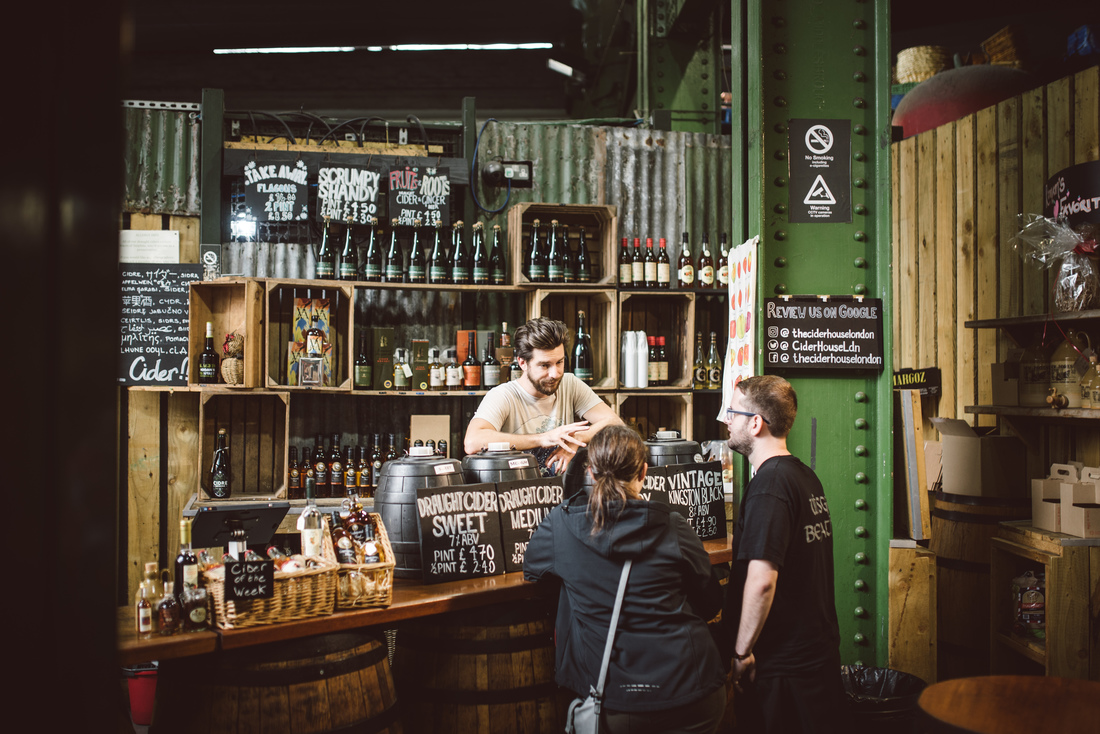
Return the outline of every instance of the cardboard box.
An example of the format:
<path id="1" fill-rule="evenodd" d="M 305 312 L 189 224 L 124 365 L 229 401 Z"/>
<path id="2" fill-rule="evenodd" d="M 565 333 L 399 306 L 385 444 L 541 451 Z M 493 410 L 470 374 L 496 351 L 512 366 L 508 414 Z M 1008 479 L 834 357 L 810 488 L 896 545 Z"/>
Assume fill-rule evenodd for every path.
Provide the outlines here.
<path id="1" fill-rule="evenodd" d="M 410 444 L 418 439 L 426 442 L 430 440 L 434 441 L 438 447 L 439 440 L 450 442 L 450 415 L 417 415 L 410 415 Z M 448 445 L 448 453 L 451 453 L 451 449 Z"/>
<path id="2" fill-rule="evenodd" d="M 1079 478 L 1079 469 L 1069 464 L 1052 464 L 1049 478 L 1032 480 L 1032 523 L 1035 527 L 1053 532 L 1061 532 L 1061 486 L 1063 482 L 1077 482 Z"/>
<path id="3" fill-rule="evenodd" d="M 927 440 L 924 443 L 925 469 L 926 485 L 927 491 L 939 491 L 942 468 L 942 442 Z"/>
<path id="4" fill-rule="evenodd" d="M 992 435 L 980 435 L 963 420 L 932 417 L 933 423 L 942 435 L 942 464 L 943 468 L 942 491 L 951 494 L 1022 499 L 1027 496 L 1026 475 L 1026 448 L 1018 438 L 1012 436 Z"/>
<path id="5" fill-rule="evenodd" d="M 372 353 L 374 362 L 372 380 L 374 390 L 387 390 L 393 388 L 393 353 L 395 348 L 394 341 L 394 329 L 390 327 L 371 327 L 372 337 Z"/>
<path id="6" fill-rule="evenodd" d="M 1005 362 L 1007 363 L 994 363 L 990 365 L 992 388 L 991 401 L 993 405 L 1008 406 L 1019 406 L 1019 363 Z"/>
<path id="7" fill-rule="evenodd" d="M 1080 482 L 1062 482 L 1061 487 L 1061 532 L 1083 538 L 1100 538 L 1100 468 L 1093 467 L 1082 469 Z"/>

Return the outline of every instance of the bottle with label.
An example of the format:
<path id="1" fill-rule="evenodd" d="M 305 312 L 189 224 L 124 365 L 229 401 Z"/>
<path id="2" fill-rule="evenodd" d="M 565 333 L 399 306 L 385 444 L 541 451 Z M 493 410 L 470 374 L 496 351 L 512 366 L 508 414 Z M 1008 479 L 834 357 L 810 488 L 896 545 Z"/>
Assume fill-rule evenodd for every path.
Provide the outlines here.
<path id="1" fill-rule="evenodd" d="M 546 255 L 543 251 L 541 246 L 539 230 L 540 224 L 540 220 L 534 219 L 532 223 L 532 229 L 529 242 L 528 251 L 528 268 L 529 272 L 528 277 L 531 282 L 547 282 L 548 275 L 547 270 Z"/>
<path id="2" fill-rule="evenodd" d="M 198 384 L 217 384 L 220 359 L 214 348 L 213 337 L 213 322 L 207 321 L 206 327 L 204 348 L 198 358 Z"/>
<path id="3" fill-rule="evenodd" d="M 297 447 L 290 446 L 288 450 L 289 454 L 287 473 L 287 491 L 288 499 L 295 500 L 302 498 L 301 470 L 298 461 Z"/>
<path id="4" fill-rule="evenodd" d="M 398 237 L 398 218 L 391 218 L 391 227 L 390 245 L 384 259 L 383 282 L 390 283 L 398 283 L 403 282 L 404 267 L 403 258 L 403 252 Z"/>
<path id="5" fill-rule="evenodd" d="M 323 553 L 323 529 L 321 513 L 316 505 L 313 482 L 307 482 L 305 490 L 306 504 L 298 519 L 297 528 L 300 534 L 301 547 L 302 555 L 321 557 Z"/>
<path id="6" fill-rule="evenodd" d="M 1080 377 L 1076 365 L 1091 345 L 1086 334 L 1067 327 L 1065 331 L 1066 339 L 1056 348 L 1049 361 L 1050 386 L 1059 395 L 1064 395 L 1067 401 L 1065 407 L 1074 408 L 1081 407 Z"/>
<path id="7" fill-rule="evenodd" d="M 377 218 L 372 216 L 368 221 L 367 248 L 364 257 L 363 273 L 365 281 L 374 282 L 380 282 L 383 276 L 382 257 L 382 248 L 377 236 Z"/>
<path id="8" fill-rule="evenodd" d="M 157 578 L 158 566 L 156 562 L 147 562 L 144 566 L 143 579 L 135 593 L 135 619 L 139 635 L 144 638 L 150 638 L 156 630 L 155 605 L 160 596 Z"/>
<path id="9" fill-rule="evenodd" d="M 658 263 L 656 254 L 653 248 L 653 239 L 646 237 L 646 247 L 643 264 L 644 282 L 644 287 L 648 289 L 653 289 L 657 288 L 657 279 Z"/>
<path id="10" fill-rule="evenodd" d="M 560 244 L 563 250 L 563 267 L 564 283 L 577 283 L 577 267 L 570 241 L 569 228 L 569 224 L 561 224 Z"/>
<path id="11" fill-rule="evenodd" d="M 647 378 L 649 386 L 660 386 L 658 375 L 658 364 L 657 337 L 653 335 L 647 335 L 647 349 L 648 353 L 647 360 Z"/>
<path id="12" fill-rule="evenodd" d="M 358 492 L 357 463 L 354 457 L 354 447 L 349 445 L 344 448 L 343 466 L 344 468 L 344 481 L 345 495 L 348 496 L 356 495 Z"/>
<path id="13" fill-rule="evenodd" d="M 305 332 L 305 350 L 308 357 L 321 357 L 324 355 L 326 342 L 324 331 L 321 326 L 321 317 L 318 315 L 314 317 L 312 327 Z"/>
<path id="14" fill-rule="evenodd" d="M 412 283 L 422 284 L 427 282 L 427 275 L 426 258 L 420 243 L 421 219 L 414 219 L 412 230 L 412 242 L 410 251 L 407 282 Z"/>
<path id="15" fill-rule="evenodd" d="M 710 344 L 706 363 L 707 377 L 706 389 L 711 390 L 720 390 L 722 387 L 722 361 L 719 355 L 717 344 L 717 333 L 712 331 L 710 334 Z"/>
<path id="16" fill-rule="evenodd" d="M 681 252 L 678 261 L 678 288 L 685 289 L 689 289 L 694 288 L 695 278 L 695 270 L 693 261 L 689 246 L 689 236 L 687 232 L 682 233 L 682 241 Z"/>
<path id="17" fill-rule="evenodd" d="M 322 434 L 318 433 L 316 439 L 316 443 L 313 452 L 312 459 L 314 472 L 315 492 L 315 497 L 320 498 L 325 498 L 330 497 L 329 489 L 328 463 Z"/>
<path id="18" fill-rule="evenodd" d="M 405 350 L 399 348 L 395 348 L 393 357 L 394 365 L 393 384 L 395 389 L 408 389 L 411 383 L 411 369 L 406 361 L 405 354 Z"/>
<path id="19" fill-rule="evenodd" d="M 354 368 L 354 389 L 364 390 L 371 389 L 372 385 L 372 381 L 373 363 L 369 355 L 369 335 L 365 330 L 360 333 L 359 348 L 355 361 Z"/>
<path id="20" fill-rule="evenodd" d="M 701 253 L 698 260 L 697 268 L 697 272 L 699 280 L 699 287 L 705 289 L 713 289 L 715 280 L 715 270 L 709 246 L 709 237 L 708 233 L 704 232 L 702 238 Z"/>
<path id="21" fill-rule="evenodd" d="M 463 236 L 463 221 L 456 221 L 453 226 L 452 236 L 453 242 L 453 251 L 451 261 L 451 282 L 455 284 L 470 284 L 471 280 L 470 265 L 470 257 L 465 246 Z"/>
<path id="22" fill-rule="evenodd" d="M 500 225 L 493 225 L 492 240 L 492 245 L 489 257 L 490 281 L 491 285 L 506 285 L 507 281 L 507 270 L 505 248 L 502 238 L 502 231 Z"/>
<path id="23" fill-rule="evenodd" d="M 344 528 L 337 511 L 331 511 L 330 521 L 332 540 L 337 562 L 341 564 L 357 564 L 354 541 L 352 537 Z"/>
<path id="24" fill-rule="evenodd" d="M 461 367 L 457 361 L 457 352 L 453 349 L 448 349 L 448 359 L 445 369 L 446 389 L 457 389 L 461 388 L 463 379 L 463 372 Z"/>
<path id="25" fill-rule="evenodd" d="M 666 336 L 657 336 L 658 354 L 658 384 L 665 386 L 669 385 L 669 368 L 668 357 L 666 349 Z"/>
<path id="26" fill-rule="evenodd" d="M 372 470 L 368 447 L 360 445 L 358 448 L 358 461 L 356 467 L 356 486 L 361 497 L 373 498 L 373 490 L 371 482 Z"/>
<path id="27" fill-rule="evenodd" d="M 1097 364 L 1097 354 L 1089 354 L 1089 367 L 1085 374 L 1081 379 L 1079 384 L 1081 393 L 1081 407 L 1086 408 L 1100 408 L 1100 406 L 1093 403 L 1092 395 L 1097 381 L 1100 377 Z"/>
<path id="28" fill-rule="evenodd" d="M 228 499 L 232 494 L 230 470 L 229 455 L 227 444 L 227 432 L 225 428 L 218 429 L 210 476 L 210 492 L 212 497 L 218 499 Z"/>
<path id="29" fill-rule="evenodd" d="M 659 238 L 659 247 L 657 255 L 657 288 L 662 289 L 669 289 L 671 286 L 671 272 L 670 259 L 667 252 L 666 238 Z"/>
<path id="30" fill-rule="evenodd" d="M 549 239 L 549 250 L 547 264 L 547 282 L 554 283 L 565 283 L 564 269 L 565 265 L 564 254 L 564 249 L 559 240 L 559 221 L 555 219 L 551 221 Z"/>
<path id="31" fill-rule="evenodd" d="M 476 390 L 480 388 L 482 383 L 482 376 L 481 363 L 476 356 L 476 350 L 477 342 L 476 331 L 470 331 L 468 335 L 468 354 L 466 360 L 462 363 L 463 379 L 463 388 L 469 390 Z"/>
<path id="32" fill-rule="evenodd" d="M 182 630 L 186 632 L 193 632 L 206 630 L 209 626 L 210 614 L 210 601 L 208 592 L 205 587 L 200 587 L 186 589 L 180 594 Z"/>
<path id="33" fill-rule="evenodd" d="M 314 279 L 335 279 L 336 250 L 331 241 L 330 232 L 330 222 L 328 217 L 325 217 L 323 226 L 321 244 L 315 259 Z"/>
<path id="34" fill-rule="evenodd" d="M 179 594 L 186 588 L 193 588 L 199 586 L 199 563 L 198 558 L 191 547 L 191 521 L 187 518 L 182 518 L 179 525 L 180 535 L 179 542 L 180 546 L 174 564 L 175 578 Z"/>
<path id="35" fill-rule="evenodd" d="M 299 464 L 303 497 L 307 481 L 313 484 L 315 491 L 315 471 L 311 447 L 307 446 L 302 446 L 302 458 Z"/>
<path id="36" fill-rule="evenodd" d="M 590 335 L 586 328 L 586 315 L 584 311 L 577 311 L 577 325 L 572 357 L 572 370 L 575 376 L 587 385 L 592 385 L 594 381 L 594 362 Z"/>
<path id="37" fill-rule="evenodd" d="M 445 385 L 445 368 L 439 357 L 441 351 L 436 347 L 432 347 L 429 351 L 429 386 L 431 390 L 442 390 Z"/>
<path id="38" fill-rule="evenodd" d="M 348 217 L 346 222 L 345 237 L 343 248 L 340 255 L 339 276 L 340 280 L 349 281 L 353 281 L 357 280 L 359 275 L 358 256 L 358 249 L 354 242 L 353 236 L 354 226 L 354 218 Z"/>
<path id="39" fill-rule="evenodd" d="M 471 280 L 474 285 L 488 285 L 490 281 L 489 260 L 484 241 L 484 226 L 482 222 L 475 222 L 472 226 L 473 252 L 471 258 Z"/>
<path id="40" fill-rule="evenodd" d="M 586 237 L 585 227 L 581 226 L 578 232 L 578 245 L 575 259 L 576 279 L 577 283 L 590 283 L 592 279 L 592 272 Z"/>
<path id="41" fill-rule="evenodd" d="M 287 573 L 302 570 L 301 564 L 290 556 L 276 545 L 271 543 L 266 550 L 267 557 L 274 562 L 275 570 Z"/>
<path id="42" fill-rule="evenodd" d="M 370 458 L 371 466 L 371 476 L 370 480 L 371 492 L 372 497 L 377 489 L 381 472 L 382 466 L 385 460 L 385 455 L 382 450 L 381 441 L 381 434 L 374 434 L 373 447 Z"/>
<path id="43" fill-rule="evenodd" d="M 443 241 L 443 224 L 438 220 L 433 223 L 433 244 L 429 259 L 428 272 L 428 282 L 432 284 L 446 284 L 450 282 L 450 270 Z"/>
<path id="44" fill-rule="evenodd" d="M 706 362 L 703 350 L 703 337 L 702 333 L 697 332 L 696 336 L 695 355 L 693 363 L 693 388 L 696 390 L 703 390 L 707 388 L 707 375 Z"/>
<path id="45" fill-rule="evenodd" d="M 181 618 L 181 609 L 174 590 L 175 586 L 174 581 L 167 581 L 164 585 L 164 592 L 156 604 L 156 625 L 161 636 L 169 636 L 176 633 L 180 630 Z"/>
<path id="46" fill-rule="evenodd" d="M 643 288 L 645 284 L 645 271 L 644 258 L 639 237 L 634 237 L 631 259 L 631 285 L 635 288 Z"/>
<path id="47" fill-rule="evenodd" d="M 329 480 L 330 484 L 329 496 L 335 498 L 340 498 L 344 496 L 344 488 L 345 476 L 343 460 L 340 443 L 340 435 L 334 433 L 331 438 L 330 451 L 328 457 Z"/>
<path id="48" fill-rule="evenodd" d="M 622 237 L 619 255 L 619 283 L 620 287 L 631 287 L 633 282 L 632 272 L 631 255 L 627 237 Z"/>
<path id="49" fill-rule="evenodd" d="M 728 233 L 722 232 L 720 239 L 720 260 L 716 272 L 717 282 L 720 287 L 725 288 L 729 285 L 729 258 Z"/>
<path id="50" fill-rule="evenodd" d="M 387 451 L 385 455 L 385 462 L 396 460 L 399 458 L 397 450 L 396 434 L 392 433 L 388 433 L 388 444 Z"/>
<path id="51" fill-rule="evenodd" d="M 482 381 L 484 389 L 490 389 L 501 383 L 501 363 L 495 358 L 495 333 L 489 332 L 488 341 L 482 362 Z"/>

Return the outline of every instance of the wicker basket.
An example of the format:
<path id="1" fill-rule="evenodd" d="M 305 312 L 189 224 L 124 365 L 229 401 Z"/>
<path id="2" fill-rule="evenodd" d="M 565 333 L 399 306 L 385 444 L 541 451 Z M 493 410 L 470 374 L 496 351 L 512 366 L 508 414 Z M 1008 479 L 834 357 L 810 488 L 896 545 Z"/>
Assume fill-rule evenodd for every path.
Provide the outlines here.
<path id="1" fill-rule="evenodd" d="M 321 567 L 289 572 L 276 571 L 274 575 L 274 595 L 270 598 L 241 601 L 226 601 L 224 591 L 224 566 L 204 573 L 204 583 L 213 601 L 217 627 L 224 629 L 234 629 L 306 619 L 330 614 L 334 611 L 337 581 L 337 564 L 329 558 L 323 558 Z"/>
<path id="2" fill-rule="evenodd" d="M 374 519 L 378 534 L 375 540 L 379 547 L 382 561 L 368 564 L 338 564 L 338 578 L 336 607 L 342 610 L 360 608 L 389 606 L 392 601 L 395 561 L 393 551 L 384 525 L 378 513 L 369 513 Z M 335 563 L 335 552 L 333 546 L 327 516 L 325 522 L 325 536 L 323 548 L 326 559 Z"/>
<path id="3" fill-rule="evenodd" d="M 898 83 L 920 82 L 926 80 L 945 68 L 951 58 L 947 48 L 938 46 L 917 46 L 901 50 L 897 56 L 897 69 L 896 76 Z"/>
<path id="4" fill-rule="evenodd" d="M 221 363 L 221 371 L 224 382 L 229 385 L 238 385 L 243 383 L 243 359 L 234 357 L 225 357 Z"/>

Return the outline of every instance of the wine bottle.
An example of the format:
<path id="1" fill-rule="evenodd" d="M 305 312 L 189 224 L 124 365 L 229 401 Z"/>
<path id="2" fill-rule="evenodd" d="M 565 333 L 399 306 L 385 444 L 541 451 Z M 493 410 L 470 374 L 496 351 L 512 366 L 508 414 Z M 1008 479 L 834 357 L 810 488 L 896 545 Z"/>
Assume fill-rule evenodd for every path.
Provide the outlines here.
<path id="1" fill-rule="evenodd" d="M 345 495 L 350 497 L 358 494 L 357 465 L 354 456 L 354 447 L 349 445 L 344 448 L 343 466 L 344 468 L 344 481 Z"/>
<path id="2" fill-rule="evenodd" d="M 635 237 L 633 241 L 633 249 L 631 259 L 631 285 L 635 288 L 643 288 L 645 283 L 644 259 L 641 248 L 639 237 Z"/>
<path id="3" fill-rule="evenodd" d="M 507 283 L 506 260 L 504 245 L 501 241 L 502 234 L 500 225 L 493 225 L 492 247 L 489 258 L 490 280 L 491 284 L 496 285 L 504 285 Z"/>
<path id="4" fill-rule="evenodd" d="M 210 475 L 210 486 L 211 496 L 217 499 L 228 499 L 232 493 L 229 457 L 229 450 L 227 444 L 227 431 L 224 427 L 218 430 Z"/>
<path id="5" fill-rule="evenodd" d="M 471 279 L 470 268 L 470 258 L 463 241 L 463 222 L 457 220 L 453 226 L 453 251 L 451 261 L 451 281 L 455 284 L 469 284 Z"/>
<path id="6" fill-rule="evenodd" d="M 690 251 L 688 239 L 689 234 L 685 231 L 682 235 L 682 247 L 680 256 L 678 260 L 678 288 L 685 289 L 694 288 L 695 276 L 694 262 Z"/>
<path id="7" fill-rule="evenodd" d="M 356 468 L 356 485 L 360 496 L 369 498 L 373 498 L 373 487 L 371 483 L 372 470 L 370 457 L 367 447 L 361 445 L 358 447 L 359 455 L 358 462 Z"/>
<path id="8" fill-rule="evenodd" d="M 727 287 L 729 283 L 729 257 L 728 234 L 723 232 L 720 237 L 720 260 L 717 267 L 716 274 L 718 285 L 723 288 Z"/>
<path id="9" fill-rule="evenodd" d="M 180 531 L 179 548 L 174 565 L 174 574 L 177 584 L 178 596 L 187 588 L 196 588 L 199 584 L 199 565 L 198 558 L 191 547 L 191 521 L 187 518 L 181 518 L 179 527 Z"/>
<path id="10" fill-rule="evenodd" d="M 344 496 L 344 490 L 345 474 L 339 434 L 333 433 L 331 439 L 330 451 L 328 458 L 329 481 L 330 485 L 329 496 L 335 498 L 339 498 Z"/>
<path id="11" fill-rule="evenodd" d="M 579 227 L 578 238 L 578 246 L 575 260 L 576 268 L 576 279 L 578 283 L 590 283 L 592 278 L 591 264 L 587 246 L 585 227 Z"/>
<path id="12" fill-rule="evenodd" d="M 509 381 L 519 380 L 523 375 L 523 371 L 518 362 L 518 357 L 513 351 L 513 356 L 509 366 Z"/>
<path id="13" fill-rule="evenodd" d="M 354 368 L 354 389 L 363 390 L 371 389 L 372 385 L 373 371 L 373 364 L 369 354 L 369 335 L 365 330 L 360 333 L 359 348 L 355 361 Z"/>
<path id="14" fill-rule="evenodd" d="M 649 386 L 660 386 L 658 378 L 658 363 L 657 340 L 656 336 L 652 335 L 647 335 L 646 339 L 647 343 L 647 380 Z"/>
<path id="15" fill-rule="evenodd" d="M 462 387 L 463 373 L 461 366 L 457 363 L 457 355 L 455 349 L 448 349 L 448 360 L 445 369 L 445 385 L 447 389 L 456 389 Z"/>
<path id="16" fill-rule="evenodd" d="M 368 243 L 364 258 L 363 274 L 366 281 L 375 282 L 380 282 L 383 276 L 382 259 L 382 249 L 377 236 L 377 218 L 372 216 L 368 221 Z"/>
<path id="17" fill-rule="evenodd" d="M 312 460 L 314 472 L 315 493 L 315 497 L 320 498 L 326 498 L 330 496 L 329 491 L 328 461 L 324 446 L 323 434 L 317 433 L 316 442 L 313 452 Z"/>
<path id="18" fill-rule="evenodd" d="M 302 482 L 301 469 L 298 463 L 298 459 L 297 448 L 293 446 L 289 448 L 289 454 L 287 474 L 287 493 L 290 500 L 302 499 Z"/>
<path id="19" fill-rule="evenodd" d="M 476 331 L 470 331 L 468 353 L 466 360 L 462 363 L 463 377 L 463 388 L 469 390 L 476 390 L 480 388 L 482 383 L 482 366 L 476 355 L 477 340 Z"/>
<path id="20" fill-rule="evenodd" d="M 701 252 L 698 260 L 697 269 L 699 280 L 699 287 L 705 289 L 713 289 L 715 280 L 715 272 L 714 265 L 709 246 L 709 235 L 705 231 L 702 236 Z"/>
<path id="21" fill-rule="evenodd" d="M 670 289 L 671 279 L 670 259 L 667 252 L 666 242 L 666 238 L 659 238 L 659 248 L 657 256 L 657 287 L 660 289 Z"/>
<path id="22" fill-rule="evenodd" d="M 562 283 L 565 281 L 564 272 L 564 252 L 559 239 L 559 221 L 555 219 L 551 221 L 549 239 L 549 249 L 547 265 L 547 282 L 554 283 Z"/>
<path id="23" fill-rule="evenodd" d="M 311 447 L 307 446 L 302 446 L 302 457 L 299 466 L 299 470 L 301 477 L 302 492 L 304 498 L 304 493 L 307 482 L 314 487 L 314 492 L 316 491 L 315 480 L 316 477 Z"/>
<path id="24" fill-rule="evenodd" d="M 539 230 L 540 224 L 540 220 L 536 219 L 532 221 L 532 229 L 530 239 L 530 244 L 528 249 L 529 255 L 529 280 L 533 282 L 546 282 L 548 277 L 547 268 L 546 257 L 541 248 Z"/>
<path id="25" fill-rule="evenodd" d="M 370 484 L 373 496 L 377 490 L 381 473 L 382 466 L 385 460 L 385 455 L 382 450 L 381 441 L 381 434 L 374 433 L 373 448 L 370 459 L 371 465 L 371 475 Z"/>
<path id="26" fill-rule="evenodd" d="M 446 379 L 445 368 L 439 357 L 441 351 L 436 347 L 432 347 L 429 351 L 429 386 L 431 390 L 435 391 L 444 389 Z"/>
<path id="27" fill-rule="evenodd" d="M 384 270 L 383 281 L 389 283 L 398 283 L 403 282 L 403 254 L 398 237 L 398 218 L 391 218 L 391 232 L 390 245 L 384 261 Z"/>
<path id="28" fill-rule="evenodd" d="M 421 220 L 415 219 L 413 223 L 412 232 L 412 243 L 410 251 L 407 282 L 423 284 L 427 282 L 427 274 L 425 262 L 425 256 L 420 244 L 419 234 L 421 229 Z"/>
<path id="29" fill-rule="evenodd" d="M 495 333 L 489 332 L 488 341 L 483 357 L 482 364 L 482 379 L 484 388 L 489 389 L 498 385 L 501 383 L 501 364 L 496 358 L 494 353 L 495 349 Z"/>
<path id="30" fill-rule="evenodd" d="M 475 221 L 472 227 L 473 251 L 471 258 L 471 280 L 474 285 L 488 285 L 490 281 L 490 276 L 488 255 L 485 249 L 483 223 Z"/>
<path id="31" fill-rule="evenodd" d="M 646 249 L 643 263 L 644 281 L 644 287 L 648 289 L 655 289 L 657 286 L 657 258 L 653 248 L 653 239 L 646 237 Z"/>
<path id="32" fill-rule="evenodd" d="M 586 317 L 584 311 L 577 311 L 577 326 L 572 357 L 572 370 L 575 376 L 587 385 L 592 385 L 594 381 L 594 363 L 590 336 L 586 329 Z"/>
<path id="33" fill-rule="evenodd" d="M 399 458 L 397 451 L 396 433 L 388 433 L 388 446 L 385 458 L 385 462 L 396 460 Z"/>
<path id="34" fill-rule="evenodd" d="M 620 287 L 630 287 L 633 281 L 632 274 L 631 255 L 627 237 L 621 237 L 621 245 L 619 253 L 619 283 Z"/>
<path id="35" fill-rule="evenodd" d="M 577 282 L 577 275 L 576 264 L 570 240 L 569 229 L 569 224 L 561 224 L 560 245 L 563 251 L 563 274 L 565 283 L 573 283 Z"/>
<path id="36" fill-rule="evenodd" d="M 433 225 L 433 245 L 429 260 L 428 275 L 428 282 L 432 284 L 445 284 L 450 283 L 450 274 L 442 235 L 443 227 L 441 220 L 436 220 Z"/>
<path id="37" fill-rule="evenodd" d="M 707 383 L 707 377 L 706 362 L 703 351 L 703 338 L 702 333 L 697 332 L 696 337 L 695 355 L 693 363 L 693 389 L 700 390 L 706 389 Z"/>
<path id="38" fill-rule="evenodd" d="M 306 504 L 298 519 L 297 528 L 300 533 L 301 551 L 303 556 L 323 557 L 323 527 L 321 515 L 316 503 L 314 482 L 310 481 L 306 485 L 305 490 Z"/>
<path id="39" fill-rule="evenodd" d="M 315 259 L 314 279 L 331 279 L 335 278 L 335 271 L 336 251 L 330 240 L 330 222 L 328 217 L 324 217 L 324 222 L 320 247 Z"/>
<path id="40" fill-rule="evenodd" d="M 669 373 L 669 368 L 668 357 L 666 349 L 666 336 L 657 336 L 658 352 L 658 383 L 666 386 L 670 384 Z"/>
<path id="41" fill-rule="evenodd" d="M 214 348 L 213 337 L 213 323 L 207 320 L 206 325 L 204 348 L 198 358 L 198 384 L 218 384 L 218 371 L 220 360 L 218 355 Z"/>
<path id="42" fill-rule="evenodd" d="M 161 636 L 169 636 L 179 631 L 181 622 L 181 608 L 175 592 L 175 585 L 173 581 L 165 581 L 164 586 L 164 592 L 156 604 L 156 625 Z"/>
<path id="43" fill-rule="evenodd" d="M 358 249 L 353 240 L 354 220 L 352 217 L 348 217 L 346 224 L 344 245 L 340 257 L 339 274 L 340 280 L 349 281 L 354 281 L 358 279 L 359 270 L 358 263 Z"/>
<path id="44" fill-rule="evenodd" d="M 719 355 L 717 344 L 717 333 L 712 331 L 710 334 L 710 343 L 706 365 L 707 373 L 707 380 L 706 389 L 711 390 L 720 390 L 722 387 L 722 361 Z"/>
<path id="45" fill-rule="evenodd" d="M 405 350 L 399 348 L 395 348 L 393 358 L 393 386 L 397 389 L 407 389 L 410 385 L 411 369 L 409 369 L 405 356 Z"/>
<path id="46" fill-rule="evenodd" d="M 351 536 L 344 528 L 337 511 L 332 511 L 330 515 L 332 540 L 338 564 L 357 564 L 354 541 Z"/>

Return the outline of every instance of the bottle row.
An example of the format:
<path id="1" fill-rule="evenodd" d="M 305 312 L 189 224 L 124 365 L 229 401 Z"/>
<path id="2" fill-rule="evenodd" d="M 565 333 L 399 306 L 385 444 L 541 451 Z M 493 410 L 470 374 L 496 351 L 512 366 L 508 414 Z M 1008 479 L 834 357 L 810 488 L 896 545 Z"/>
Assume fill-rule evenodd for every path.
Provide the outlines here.
<path id="1" fill-rule="evenodd" d="M 438 347 L 429 347 L 427 340 L 412 340 L 413 344 L 410 348 L 394 347 L 391 357 L 387 344 L 392 340 L 392 330 L 385 330 L 385 334 L 379 335 L 379 329 L 373 329 L 371 334 L 360 332 L 359 347 L 354 364 L 353 388 L 359 390 L 377 389 L 446 390 L 469 390 L 490 389 L 502 383 L 519 378 L 522 373 L 513 349 L 506 322 L 502 322 L 499 343 L 496 332 L 488 332 L 479 356 L 477 331 L 465 330 L 459 332 L 460 344 L 446 349 L 445 353 Z M 465 358 L 460 358 L 460 349 L 466 352 Z"/>
<path id="2" fill-rule="evenodd" d="M 585 228 L 579 226 L 577 248 L 573 249 L 569 234 L 569 225 L 552 219 L 544 237 L 540 230 L 542 222 L 537 218 L 532 221 L 530 234 L 524 252 L 522 273 L 528 280 L 535 283 L 584 284 L 593 282 L 593 270 Z"/>
<path id="3" fill-rule="evenodd" d="M 648 289 L 670 289 L 674 280 L 665 238 L 659 238 L 657 252 L 653 251 L 653 238 L 646 238 L 644 252 L 641 246 L 641 238 L 635 236 L 632 248 L 627 237 L 622 237 L 619 255 L 619 286 Z M 716 262 L 711 253 L 708 233 L 702 235 L 701 251 L 697 260 L 692 257 L 688 232 L 683 232 L 680 253 L 676 263 L 675 282 L 678 289 L 704 289 L 725 288 L 729 282 L 728 256 L 729 252 L 727 233 L 721 233 L 719 255 Z"/>

